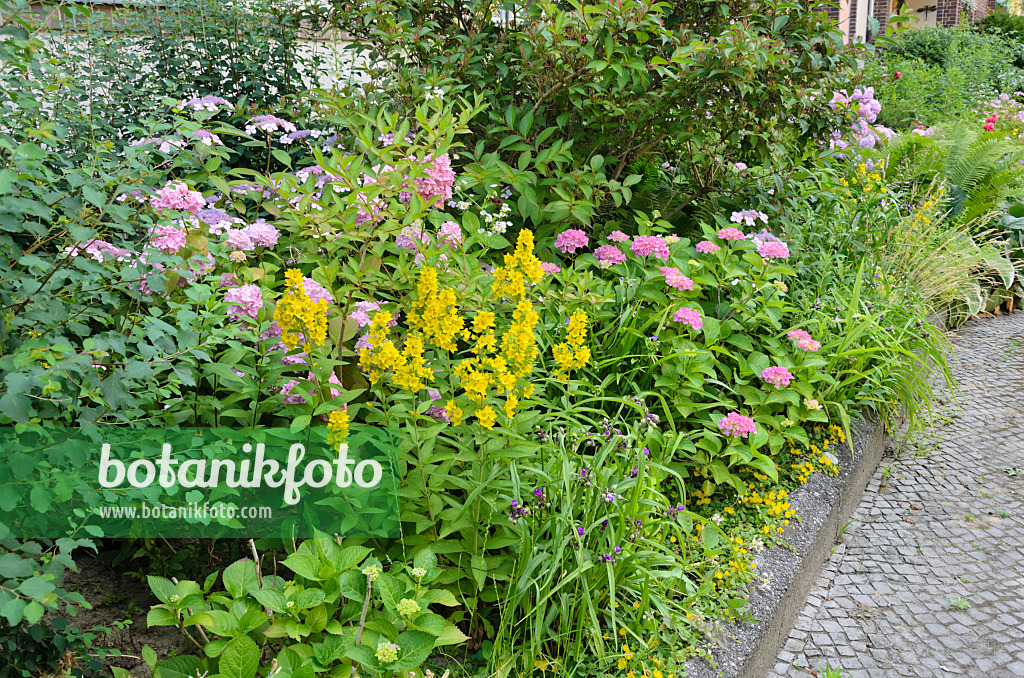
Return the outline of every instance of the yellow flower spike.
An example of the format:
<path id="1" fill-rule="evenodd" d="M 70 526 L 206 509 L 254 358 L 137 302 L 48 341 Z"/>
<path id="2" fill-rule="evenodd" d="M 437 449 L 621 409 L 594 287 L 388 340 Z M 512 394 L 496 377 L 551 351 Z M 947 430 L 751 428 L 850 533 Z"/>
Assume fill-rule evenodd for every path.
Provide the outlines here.
<path id="1" fill-rule="evenodd" d="M 477 410 L 475 414 L 481 426 L 490 430 L 492 429 L 496 421 L 496 414 L 490 406 L 486 406 Z"/>

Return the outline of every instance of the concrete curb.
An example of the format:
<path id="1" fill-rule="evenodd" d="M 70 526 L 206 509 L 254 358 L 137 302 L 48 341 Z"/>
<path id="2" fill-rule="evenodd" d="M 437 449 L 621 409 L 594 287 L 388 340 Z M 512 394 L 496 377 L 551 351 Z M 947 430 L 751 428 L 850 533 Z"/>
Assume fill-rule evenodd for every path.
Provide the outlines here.
<path id="1" fill-rule="evenodd" d="M 841 445 L 833 450 L 840 460 L 841 472 L 835 479 L 817 473 L 804 485 L 791 494 L 790 503 L 800 521 L 791 521 L 782 537 L 793 549 L 766 549 L 756 556 L 758 581 L 748 589 L 748 611 L 755 621 L 748 623 L 722 623 L 714 629 L 711 651 L 715 666 L 702 659 L 691 659 L 686 664 L 687 678 L 763 678 L 775 664 L 778 653 L 825 562 L 829 558 L 843 525 L 857 506 L 872 475 L 880 462 L 889 439 L 881 425 L 875 422 L 863 421 L 853 428 L 852 448 L 857 454 L 853 459 L 850 445 Z"/>

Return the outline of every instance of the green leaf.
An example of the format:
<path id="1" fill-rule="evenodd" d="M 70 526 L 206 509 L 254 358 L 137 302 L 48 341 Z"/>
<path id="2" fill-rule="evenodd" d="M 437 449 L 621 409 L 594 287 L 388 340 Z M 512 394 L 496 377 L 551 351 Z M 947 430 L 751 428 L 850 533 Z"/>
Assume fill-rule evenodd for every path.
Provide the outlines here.
<path id="1" fill-rule="evenodd" d="M 403 595 L 403 586 L 397 579 L 387 574 L 382 574 L 378 576 L 375 584 L 385 605 L 390 612 L 395 613 L 397 608 L 397 604 Z"/>
<path id="2" fill-rule="evenodd" d="M 396 642 L 401 649 L 398 660 L 388 665 L 390 671 L 411 671 L 419 667 L 427 658 L 434 648 L 435 636 L 419 631 L 406 631 L 400 634 Z"/>
<path id="3" fill-rule="evenodd" d="M 272 153 L 273 157 L 283 164 L 287 167 L 291 168 L 291 159 L 290 155 L 286 152 L 280 149 L 273 149 Z"/>
<path id="4" fill-rule="evenodd" d="M 447 623 L 440 635 L 435 642 L 436 646 L 460 644 L 469 640 L 469 637 L 463 633 L 453 624 Z"/>
<path id="5" fill-rule="evenodd" d="M 176 587 L 171 581 L 165 578 L 151 575 L 147 577 L 148 583 L 155 596 L 163 603 L 170 605 L 172 596 L 176 595 Z"/>
<path id="6" fill-rule="evenodd" d="M 228 678 L 254 678 L 259 666 L 261 651 L 255 642 L 247 636 L 241 636 L 229 642 L 220 656 L 219 667 L 219 673 Z"/>
<path id="7" fill-rule="evenodd" d="M 153 678 L 194 678 L 198 675 L 202 675 L 208 672 L 204 662 L 200 658 L 192 656 L 175 656 L 167 659 L 159 663 L 154 671 Z"/>
<path id="8" fill-rule="evenodd" d="M 436 557 L 430 548 L 426 547 L 417 553 L 413 561 L 414 567 L 421 568 L 428 571 L 428 572 L 435 567 L 437 562 Z"/>
<path id="9" fill-rule="evenodd" d="M 147 626 L 151 627 L 158 626 L 177 626 L 178 620 L 178 616 L 174 610 L 165 605 L 159 605 L 151 608 L 147 615 Z"/>
<path id="10" fill-rule="evenodd" d="M 90 203 L 98 207 L 102 207 L 106 202 L 106 196 L 94 187 L 86 185 L 82 188 L 83 197 Z"/>
<path id="11" fill-rule="evenodd" d="M 257 584 L 258 580 L 253 560 L 248 559 L 244 559 L 235 562 L 224 570 L 223 577 L 224 586 L 228 593 L 234 598 L 238 598 L 245 594 L 250 586 Z"/>
<path id="12" fill-rule="evenodd" d="M 34 576 L 21 583 L 17 590 L 24 596 L 36 599 L 41 599 L 54 590 L 55 586 L 48 580 L 41 576 Z"/>

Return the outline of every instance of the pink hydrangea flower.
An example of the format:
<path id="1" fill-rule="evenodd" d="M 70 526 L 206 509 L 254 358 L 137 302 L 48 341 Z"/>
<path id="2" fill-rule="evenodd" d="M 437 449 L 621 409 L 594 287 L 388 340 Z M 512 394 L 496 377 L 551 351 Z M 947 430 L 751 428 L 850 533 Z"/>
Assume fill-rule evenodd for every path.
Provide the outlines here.
<path id="1" fill-rule="evenodd" d="M 172 226 L 159 226 L 152 231 L 153 236 L 152 241 L 153 245 L 162 251 L 169 254 L 175 254 L 186 245 L 186 236 L 185 232 Z"/>
<path id="2" fill-rule="evenodd" d="M 607 240 L 614 243 L 621 243 L 628 242 L 631 238 L 626 234 L 620 230 L 616 230 L 607 235 Z"/>
<path id="3" fill-rule="evenodd" d="M 77 256 L 86 256 L 100 262 L 104 260 L 105 255 L 110 255 L 115 259 L 119 261 L 126 261 L 130 253 L 127 249 L 120 248 L 101 240 L 94 239 L 89 241 L 83 245 L 76 245 L 63 249 L 63 254 L 70 257 Z"/>
<path id="4" fill-rule="evenodd" d="M 748 167 L 745 163 L 741 162 L 738 162 L 733 165 L 733 169 L 736 171 L 743 171 L 749 168 Z"/>
<path id="5" fill-rule="evenodd" d="M 460 226 L 455 222 L 451 221 L 447 221 L 443 223 L 438 232 L 438 242 L 446 244 L 453 248 L 460 246 L 463 240 L 463 235 Z"/>
<path id="6" fill-rule="evenodd" d="M 396 237 L 396 245 L 404 249 L 412 251 L 418 251 L 419 247 L 418 242 L 426 243 L 429 239 L 420 227 L 411 225 L 403 228 L 401 232 Z"/>
<path id="7" fill-rule="evenodd" d="M 362 328 L 370 324 L 372 319 L 369 313 L 378 311 L 381 307 L 378 302 L 368 301 L 361 301 L 356 303 L 356 309 L 350 313 L 350 317 L 354 319 L 359 327 Z"/>
<path id="8" fill-rule="evenodd" d="M 429 202 L 431 198 L 439 197 L 439 203 L 448 200 L 452 197 L 452 189 L 454 182 L 455 174 L 451 167 L 450 158 L 446 153 L 434 158 L 430 154 L 425 159 L 431 163 L 425 170 L 426 176 L 418 177 L 414 179 L 419 194 L 424 200 Z"/>
<path id="9" fill-rule="evenodd" d="M 254 246 L 269 248 L 276 246 L 281 233 L 273 226 L 269 224 L 263 219 L 258 219 L 243 229 L 250 239 Z"/>
<path id="10" fill-rule="evenodd" d="M 546 262 L 542 262 L 541 266 L 543 270 L 546 275 L 552 275 L 556 274 L 561 271 L 560 267 L 553 263 Z"/>
<path id="11" fill-rule="evenodd" d="M 670 255 L 668 246 L 665 242 L 663 238 L 656 236 L 638 236 L 633 241 L 630 248 L 634 255 L 639 257 L 652 255 L 664 261 L 668 259 Z"/>
<path id="12" fill-rule="evenodd" d="M 760 374 L 761 378 L 777 387 L 786 386 L 793 380 L 793 376 L 786 368 L 779 366 L 773 366 L 765 369 Z"/>
<path id="13" fill-rule="evenodd" d="M 695 309 L 687 307 L 683 307 L 676 311 L 673 316 L 673 320 L 690 326 L 695 330 L 701 330 L 703 323 L 703 319 L 699 311 Z"/>
<path id="14" fill-rule="evenodd" d="M 329 303 L 333 303 L 334 299 L 332 295 L 328 290 L 318 283 L 308 278 L 303 278 L 303 288 L 307 297 L 314 301 L 318 301 L 325 300 Z"/>
<path id="15" fill-rule="evenodd" d="M 787 259 L 789 255 L 788 245 L 784 242 L 778 241 L 766 241 L 761 243 L 757 250 L 759 255 L 766 259 Z"/>
<path id="16" fill-rule="evenodd" d="M 713 253 L 719 251 L 721 248 L 716 244 L 710 241 L 704 240 L 706 241 L 702 241 L 696 245 L 696 250 L 698 253 L 707 254 Z"/>
<path id="17" fill-rule="evenodd" d="M 246 123 L 245 130 L 246 134 L 252 135 L 258 130 L 269 132 L 274 132 L 281 129 L 287 132 L 295 132 L 297 129 L 294 124 L 285 120 L 272 115 L 258 115 L 253 117 Z"/>
<path id="18" fill-rule="evenodd" d="M 224 244 L 230 249 L 236 251 L 248 251 L 254 249 L 255 245 L 247 230 L 248 229 L 230 229 Z"/>
<path id="19" fill-rule="evenodd" d="M 165 209 L 185 211 L 195 214 L 205 207 L 205 201 L 201 193 L 191 190 L 183 181 L 172 181 L 157 191 L 157 195 L 150 198 L 150 205 L 160 213 Z"/>
<path id="20" fill-rule="evenodd" d="M 625 254 L 615 245 L 604 245 L 597 248 L 594 252 L 595 256 L 597 257 L 602 268 L 613 265 L 621 264 L 625 263 L 626 259 Z"/>
<path id="21" fill-rule="evenodd" d="M 255 319 L 263 304 L 261 287 L 253 284 L 249 284 L 231 289 L 225 294 L 225 301 L 230 304 L 229 313 L 236 315 L 242 315 Z"/>
<path id="22" fill-rule="evenodd" d="M 557 236 L 555 242 L 555 246 L 564 254 L 575 253 L 577 249 L 586 247 L 589 243 L 589 239 L 583 231 L 578 229 L 568 229 Z"/>
<path id="23" fill-rule="evenodd" d="M 693 290 L 693 281 L 676 268 L 672 267 L 661 267 L 660 272 L 666 279 L 669 286 L 679 290 Z"/>
<path id="24" fill-rule="evenodd" d="M 738 229 L 730 227 L 719 230 L 716 235 L 723 240 L 733 241 L 746 240 L 746 235 Z"/>
<path id="25" fill-rule="evenodd" d="M 799 329 L 795 329 L 787 332 L 787 337 L 791 340 L 796 341 L 798 347 L 806 351 L 816 352 L 820 349 L 821 343 L 813 339 L 805 330 Z"/>
<path id="26" fill-rule="evenodd" d="M 240 285 L 240 282 L 235 274 L 231 272 L 227 272 L 221 274 L 218 284 L 218 288 L 229 287 L 234 287 Z"/>
<path id="27" fill-rule="evenodd" d="M 734 412 L 722 418 L 718 423 L 719 428 L 723 430 L 727 436 L 742 437 L 751 434 L 757 434 L 755 423 L 753 419 Z"/>

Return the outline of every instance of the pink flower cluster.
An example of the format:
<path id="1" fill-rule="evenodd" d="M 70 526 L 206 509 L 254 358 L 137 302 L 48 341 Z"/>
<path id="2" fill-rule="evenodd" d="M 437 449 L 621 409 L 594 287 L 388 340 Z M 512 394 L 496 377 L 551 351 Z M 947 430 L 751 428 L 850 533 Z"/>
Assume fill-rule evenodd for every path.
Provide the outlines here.
<path id="1" fill-rule="evenodd" d="M 280 234 L 276 228 L 262 219 L 258 219 L 254 223 L 242 228 L 228 230 L 225 243 L 228 248 L 234 251 L 249 251 L 259 247 L 270 248 L 277 244 Z"/>
<path id="2" fill-rule="evenodd" d="M 637 236 L 633 241 L 630 248 L 633 254 L 639 257 L 652 255 L 666 262 L 670 255 L 668 246 L 664 239 L 658 236 Z"/>
<path id="3" fill-rule="evenodd" d="M 296 380 L 290 380 L 279 392 L 285 395 L 283 402 L 285 404 L 295 404 L 308 403 L 304 393 L 301 389 L 297 389 L 301 383 Z M 332 372 L 328 381 L 331 386 L 330 390 L 332 398 L 340 396 L 344 388 L 336 374 Z M 311 372 L 306 376 L 307 381 L 315 382 L 315 375 Z M 327 415 L 321 415 L 321 419 L 328 420 Z M 333 388 L 335 384 L 339 388 Z"/>
<path id="4" fill-rule="evenodd" d="M 729 220 L 734 223 L 744 223 L 749 227 L 754 227 L 757 220 L 767 223 L 768 219 L 767 215 L 765 213 L 751 209 L 733 212 Z"/>
<path id="5" fill-rule="evenodd" d="M 619 243 L 628 242 L 631 238 L 623 232 L 619 230 L 615 230 L 607 236 L 607 240 L 614 243 Z"/>
<path id="6" fill-rule="evenodd" d="M 542 262 L 541 266 L 543 271 L 547 275 L 553 275 L 559 273 L 562 269 L 554 263 Z"/>
<path id="7" fill-rule="evenodd" d="M 246 134 L 253 135 L 257 129 L 268 132 L 274 132 L 281 129 L 287 132 L 294 132 L 298 129 L 292 123 L 272 115 L 258 115 L 253 117 L 246 123 L 245 130 Z"/>
<path id="8" fill-rule="evenodd" d="M 444 243 L 452 248 L 456 248 L 460 246 L 463 240 L 463 235 L 460 226 L 455 222 L 451 221 L 447 221 L 443 223 L 438 232 L 438 244 Z"/>
<path id="9" fill-rule="evenodd" d="M 455 176 L 448 154 L 443 154 L 436 157 L 429 155 L 425 159 L 431 163 L 425 170 L 426 176 L 418 177 L 414 179 L 419 194 L 425 201 L 429 202 L 431 198 L 438 197 L 441 202 L 451 199 Z"/>
<path id="10" fill-rule="evenodd" d="M 798 347 L 806 351 L 816 352 L 820 349 L 821 343 L 813 339 L 805 330 L 799 329 L 795 329 L 787 332 L 787 337 L 791 340 L 796 341 Z"/>
<path id="11" fill-rule="evenodd" d="M 174 227 L 165 225 L 156 227 L 151 233 L 152 237 L 152 243 L 155 247 L 164 252 L 170 254 L 175 254 L 186 245 L 186 235 L 184 231 Z"/>
<path id="12" fill-rule="evenodd" d="M 679 290 L 693 290 L 693 281 L 676 268 L 672 267 L 661 267 L 660 272 L 666 279 L 669 286 Z"/>
<path id="13" fill-rule="evenodd" d="M 626 260 L 625 254 L 615 245 L 604 245 L 597 248 L 594 253 L 603 269 L 612 265 L 624 264 Z"/>
<path id="14" fill-rule="evenodd" d="M 727 436 L 743 437 L 749 434 L 756 434 L 757 430 L 753 419 L 734 412 L 729 414 L 718 422 L 719 428 L 723 430 Z"/>
<path id="15" fill-rule="evenodd" d="M 794 379 L 793 375 L 785 368 L 780 366 L 773 366 L 765 369 L 760 374 L 761 378 L 777 387 L 786 386 Z"/>
<path id="16" fill-rule="evenodd" d="M 696 246 L 696 250 L 698 253 L 707 254 L 718 252 L 721 248 L 716 244 L 710 241 L 705 240 L 700 242 Z"/>
<path id="17" fill-rule="evenodd" d="M 699 331 L 702 327 L 703 323 L 703 319 L 699 311 L 695 309 L 687 307 L 683 307 L 676 311 L 673 316 L 673 320 L 688 325 L 694 329 Z"/>
<path id="18" fill-rule="evenodd" d="M 734 241 L 745 240 L 746 238 L 745 234 L 737 228 L 730 227 L 719 230 L 716 235 L 723 240 Z"/>
<path id="19" fill-rule="evenodd" d="M 229 313 L 236 315 L 243 315 L 256 320 L 257 313 L 262 307 L 263 303 L 261 289 L 259 286 L 253 284 L 243 285 L 243 286 L 231 289 L 225 294 L 225 301 L 230 304 Z"/>
<path id="20" fill-rule="evenodd" d="M 200 192 L 191 190 L 183 181 L 172 181 L 157 191 L 157 195 L 150 198 L 150 205 L 160 213 L 165 209 L 185 211 L 195 214 L 205 207 L 205 200 Z"/>
<path id="21" fill-rule="evenodd" d="M 568 229 L 557 236 L 555 242 L 555 246 L 564 254 L 575 253 L 577 249 L 586 247 L 589 243 L 589 239 L 583 231 L 578 229 Z"/>
<path id="22" fill-rule="evenodd" d="M 786 243 L 779 241 L 765 241 L 757 249 L 759 255 L 766 259 L 787 259 L 789 256 L 789 251 Z"/>
<path id="23" fill-rule="evenodd" d="M 418 243 L 429 243 L 429 236 L 423 232 L 422 227 L 409 225 L 403 228 L 401 232 L 396 237 L 396 244 L 398 247 L 412 251 L 418 251 L 419 247 Z"/>
<path id="24" fill-rule="evenodd" d="M 105 256 L 109 255 L 114 259 L 122 261 L 126 259 L 130 253 L 127 249 L 120 248 L 101 240 L 89 240 L 84 246 L 77 245 L 66 248 L 63 253 L 68 256 L 87 256 L 97 261 L 102 262 Z"/>

